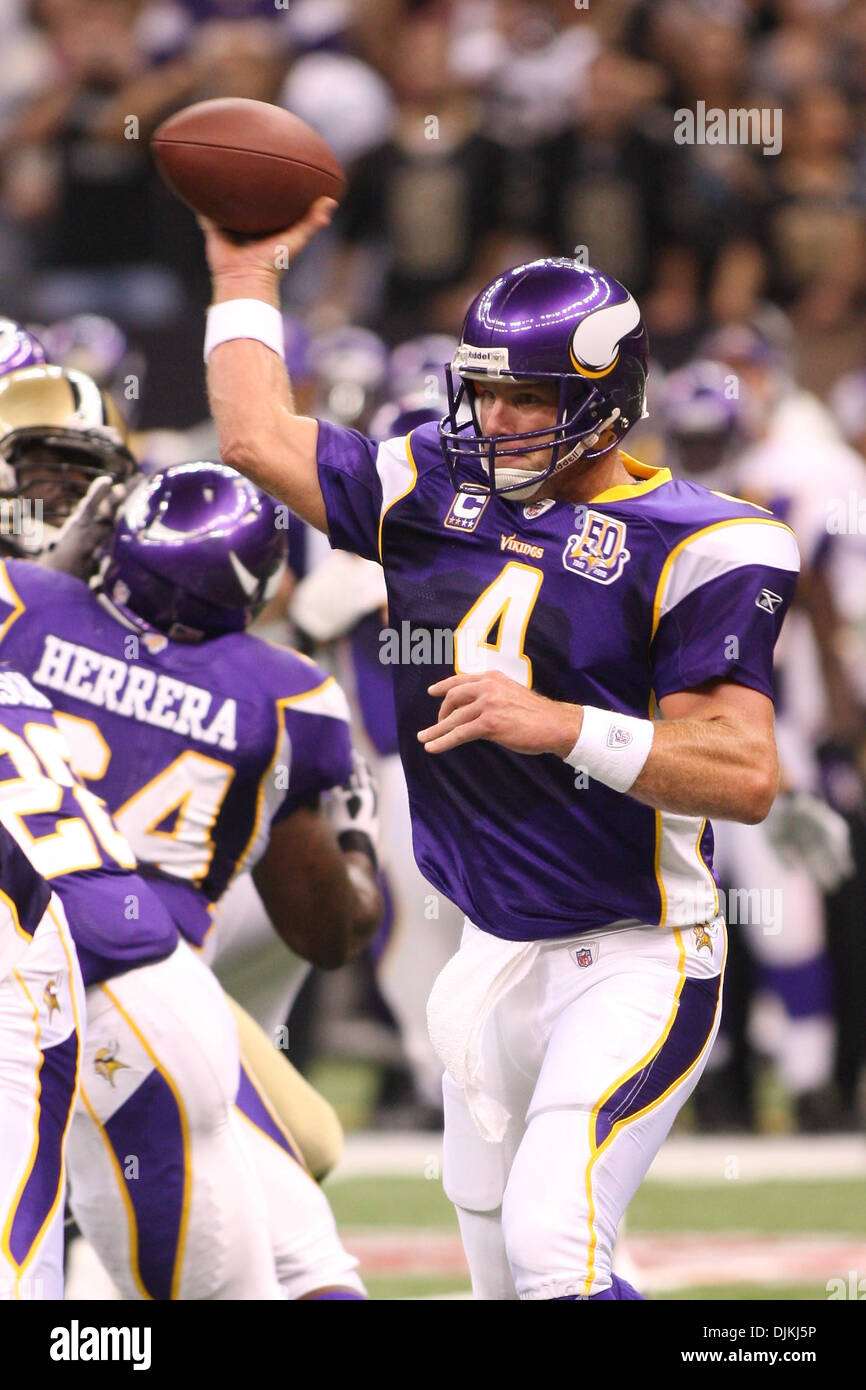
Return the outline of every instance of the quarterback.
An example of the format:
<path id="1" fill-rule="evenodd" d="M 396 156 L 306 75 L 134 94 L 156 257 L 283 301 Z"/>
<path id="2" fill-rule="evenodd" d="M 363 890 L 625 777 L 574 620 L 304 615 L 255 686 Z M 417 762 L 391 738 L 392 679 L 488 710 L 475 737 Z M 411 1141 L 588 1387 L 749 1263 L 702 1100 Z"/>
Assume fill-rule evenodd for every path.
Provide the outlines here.
<path id="1" fill-rule="evenodd" d="M 458 1212 L 476 1298 L 591 1300 L 641 1297 L 610 1269 L 618 1224 L 682 1104 L 699 1080 L 718 1026 L 726 934 L 712 868 L 711 816 L 753 823 L 768 815 L 778 782 L 772 695 L 772 652 L 799 570 L 793 534 L 763 509 L 674 478 L 623 453 L 621 441 L 646 408 L 647 335 L 637 304 L 617 280 L 568 259 L 541 260 L 503 272 L 472 302 L 449 374 L 449 410 L 441 422 L 378 445 L 358 433 L 295 415 L 279 343 L 277 244 L 294 254 L 329 217 L 330 205 L 320 200 L 301 223 L 277 237 L 240 247 L 206 226 L 214 295 L 205 342 L 211 399 L 223 457 L 328 535 L 332 544 L 383 563 L 391 627 L 428 633 L 427 649 L 451 664 L 394 667 L 397 715 L 419 868 L 467 914 L 462 944 L 435 984 L 427 1010 L 431 1037 L 445 1066 L 445 1187 Z"/>

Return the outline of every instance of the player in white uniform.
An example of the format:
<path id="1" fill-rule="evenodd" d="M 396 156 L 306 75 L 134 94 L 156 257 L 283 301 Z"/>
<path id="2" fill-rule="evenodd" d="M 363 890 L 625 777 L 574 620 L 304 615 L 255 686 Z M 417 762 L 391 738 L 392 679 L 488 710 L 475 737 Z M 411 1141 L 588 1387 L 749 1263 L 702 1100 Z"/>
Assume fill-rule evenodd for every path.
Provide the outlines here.
<path id="1" fill-rule="evenodd" d="M 62 904 L 7 830 L 0 823 L 0 1136 L 0 1299 L 59 1299 L 63 1289 L 63 1225 L 66 1141 L 78 1084 L 80 1054 L 84 1036 L 84 985 Z"/>

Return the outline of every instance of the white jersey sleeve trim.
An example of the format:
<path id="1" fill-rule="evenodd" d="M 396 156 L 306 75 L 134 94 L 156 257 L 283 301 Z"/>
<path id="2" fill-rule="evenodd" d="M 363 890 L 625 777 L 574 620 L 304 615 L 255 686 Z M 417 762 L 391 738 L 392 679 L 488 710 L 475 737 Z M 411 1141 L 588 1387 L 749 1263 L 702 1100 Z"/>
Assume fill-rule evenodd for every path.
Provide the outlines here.
<path id="1" fill-rule="evenodd" d="M 382 558 L 382 533 L 384 520 L 387 513 L 396 503 L 412 491 L 417 480 L 417 470 L 412 453 L 409 436 L 386 441 L 380 445 L 376 460 L 376 468 L 382 487 L 382 506 L 379 525 L 378 546 L 379 557 Z"/>
<path id="2" fill-rule="evenodd" d="M 280 703 L 298 712 L 330 717 L 349 722 L 350 716 L 348 701 L 342 689 L 333 677 L 329 677 L 325 682 L 310 691 L 284 698 Z"/>
<path id="3" fill-rule="evenodd" d="M 706 823 L 706 819 L 656 811 L 657 857 L 657 878 L 662 900 L 661 925 L 683 927 L 711 920 L 719 910 L 719 895 L 711 872 L 703 859 L 700 846 Z"/>
<path id="4" fill-rule="evenodd" d="M 653 634 L 662 619 L 689 595 L 704 584 L 742 567 L 758 564 L 797 573 L 800 567 L 799 552 L 794 535 L 782 522 L 743 518 L 717 523 L 688 537 L 673 549 L 666 561 L 659 580 L 654 607 Z"/>

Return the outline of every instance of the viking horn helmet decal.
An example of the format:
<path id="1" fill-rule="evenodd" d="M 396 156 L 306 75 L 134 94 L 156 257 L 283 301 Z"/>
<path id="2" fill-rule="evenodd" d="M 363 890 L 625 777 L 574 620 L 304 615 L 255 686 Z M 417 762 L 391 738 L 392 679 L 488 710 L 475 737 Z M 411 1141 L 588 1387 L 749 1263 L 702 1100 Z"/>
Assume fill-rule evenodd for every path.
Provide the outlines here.
<path id="1" fill-rule="evenodd" d="M 618 358 L 620 340 L 638 327 L 640 320 L 640 310 L 630 293 L 624 302 L 604 306 L 582 319 L 576 326 L 569 345 L 571 359 L 576 370 L 582 375 L 588 377 L 604 376 L 613 369 Z"/>

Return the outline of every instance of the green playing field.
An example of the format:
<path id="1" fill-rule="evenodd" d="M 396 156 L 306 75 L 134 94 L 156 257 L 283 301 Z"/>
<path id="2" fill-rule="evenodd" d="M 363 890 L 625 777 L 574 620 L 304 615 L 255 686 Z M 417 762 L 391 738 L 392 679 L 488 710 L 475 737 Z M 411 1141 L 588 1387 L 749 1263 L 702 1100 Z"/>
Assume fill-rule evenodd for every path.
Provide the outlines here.
<path id="1" fill-rule="evenodd" d="M 848 1296 L 851 1271 L 866 1270 L 866 1180 L 775 1180 L 702 1185 L 646 1181 L 631 1205 L 623 1249 L 634 1268 L 633 1279 L 651 1297 L 664 1299 L 813 1300 Z M 361 1176 L 328 1182 L 327 1191 L 347 1247 L 358 1255 L 372 1296 L 379 1299 L 467 1297 L 469 1289 L 454 1213 L 436 1176 Z"/>

